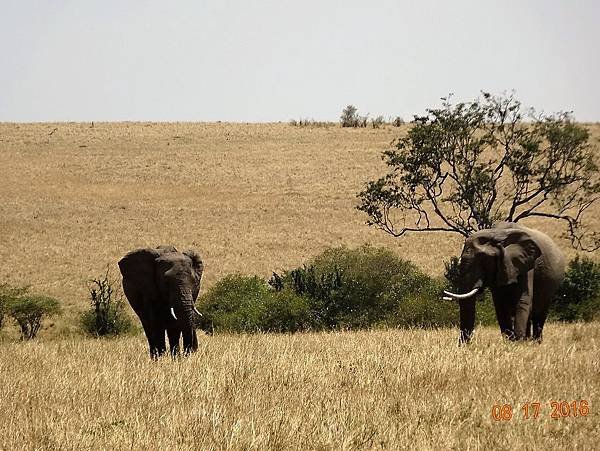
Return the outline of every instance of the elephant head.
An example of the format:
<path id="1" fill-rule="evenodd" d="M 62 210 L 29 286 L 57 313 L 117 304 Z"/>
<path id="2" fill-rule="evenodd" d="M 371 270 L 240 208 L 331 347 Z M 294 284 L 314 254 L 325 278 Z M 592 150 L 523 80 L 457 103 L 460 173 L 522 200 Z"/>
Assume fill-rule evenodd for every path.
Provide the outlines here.
<path id="1" fill-rule="evenodd" d="M 445 291 L 446 299 L 454 299 L 459 301 L 460 307 L 460 316 L 461 342 L 468 342 L 474 329 L 475 315 L 475 295 L 485 287 L 496 288 L 517 284 L 518 281 L 526 281 L 527 275 L 534 267 L 536 261 L 541 254 L 541 250 L 529 232 L 513 223 L 501 223 L 492 228 L 479 231 L 466 239 L 460 259 L 458 287 L 462 294 Z"/>
<path id="2" fill-rule="evenodd" d="M 197 350 L 197 342 L 193 319 L 194 305 L 200 290 L 200 284 L 203 271 L 203 264 L 199 255 L 193 250 L 178 252 L 173 246 L 162 246 L 155 249 L 139 249 L 129 253 L 118 262 L 123 278 L 124 292 L 132 307 L 140 319 L 149 342 L 151 355 L 154 357 L 165 352 L 165 330 L 168 334 L 172 353 L 177 351 L 180 335 L 182 335 L 185 353 Z"/>

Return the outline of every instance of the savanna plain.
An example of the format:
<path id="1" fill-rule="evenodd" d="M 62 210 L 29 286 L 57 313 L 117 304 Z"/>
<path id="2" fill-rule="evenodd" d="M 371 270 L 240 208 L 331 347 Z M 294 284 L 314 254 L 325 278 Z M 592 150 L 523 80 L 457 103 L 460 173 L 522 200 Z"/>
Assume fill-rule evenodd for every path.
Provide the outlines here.
<path id="1" fill-rule="evenodd" d="M 329 246 L 371 244 L 386 246 L 435 276 L 443 272 L 443 261 L 460 252 L 462 239 L 448 234 L 412 235 L 396 240 L 364 225 L 364 218 L 353 206 L 365 182 L 385 173 L 379 154 L 406 130 L 388 126 L 378 129 L 343 129 L 338 126 L 311 128 L 280 124 L 47 123 L 41 124 L 0 124 L 0 281 L 31 286 L 32 291 L 59 298 L 63 306 L 63 316 L 49 320 L 35 342 L 17 342 L 15 331 L 5 327 L 0 336 L 0 449 L 404 449 L 462 449 L 553 448 L 595 449 L 600 439 L 600 325 L 547 323 L 542 345 L 505 343 L 496 328 L 480 328 L 471 346 L 456 347 L 457 330 L 383 330 L 285 335 L 217 335 L 202 338 L 199 352 L 187 358 L 150 362 L 142 335 L 111 340 L 83 338 L 76 317 L 88 304 L 89 280 L 109 270 L 118 277 L 117 261 L 132 248 L 168 244 L 199 249 L 205 264 L 204 289 L 231 272 L 269 277 L 271 272 L 298 266 Z M 588 415 L 552 417 L 551 401 L 589 402 Z M 525 223 L 554 237 L 570 258 L 576 255 L 555 224 L 534 220 Z M 512 405 L 512 419 L 497 421 L 492 418 L 493 405 Z M 539 417 L 525 419 L 522 405 L 540 402 Z M 600 206 L 590 212 L 590 226 L 600 228 Z M 600 147 L 600 125 L 590 126 L 592 144 Z"/>

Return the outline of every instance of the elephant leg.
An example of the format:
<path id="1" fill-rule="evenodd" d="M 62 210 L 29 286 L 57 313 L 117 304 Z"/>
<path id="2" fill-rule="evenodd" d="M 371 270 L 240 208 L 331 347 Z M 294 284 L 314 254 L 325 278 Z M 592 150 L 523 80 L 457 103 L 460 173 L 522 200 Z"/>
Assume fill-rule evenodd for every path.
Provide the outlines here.
<path id="1" fill-rule="evenodd" d="M 532 319 L 531 314 L 529 319 L 528 319 L 526 331 L 526 339 L 530 339 L 532 335 Z"/>
<path id="2" fill-rule="evenodd" d="M 166 328 L 160 316 L 161 315 L 154 311 L 150 315 L 149 321 L 152 340 L 151 345 L 151 356 L 155 359 L 163 355 L 166 351 L 165 336 L 165 332 Z"/>
<path id="3" fill-rule="evenodd" d="M 195 351 L 196 350 L 198 349 L 198 342 L 196 330 L 194 329 L 192 333 L 192 345 Z"/>
<path id="4" fill-rule="evenodd" d="M 196 330 L 192 328 L 182 331 L 183 338 L 184 354 L 186 355 L 197 350 L 198 344 Z"/>
<path id="5" fill-rule="evenodd" d="M 470 342 L 472 337 L 475 324 L 475 317 L 476 313 L 475 306 L 475 300 L 471 298 L 472 299 L 463 299 L 459 301 L 460 311 L 460 329 L 459 344 L 464 344 Z"/>
<path id="6" fill-rule="evenodd" d="M 542 340 L 542 333 L 546 317 L 542 315 L 535 315 L 535 313 L 532 319 L 533 325 L 533 339 L 539 342 L 543 341 Z"/>
<path id="7" fill-rule="evenodd" d="M 148 342 L 149 350 L 151 358 L 156 358 L 155 352 L 155 342 L 153 333 L 153 329 L 149 321 L 144 319 L 140 316 L 141 323 Z"/>
<path id="8" fill-rule="evenodd" d="M 173 357 L 177 356 L 179 353 L 179 344 L 181 333 L 180 329 L 176 327 L 171 327 L 167 329 L 168 341 L 169 339 L 170 352 Z"/>
<path id="9" fill-rule="evenodd" d="M 533 339 L 540 343 L 542 340 L 542 333 L 544 325 L 548 315 L 550 304 L 560 284 L 560 280 L 556 280 L 555 278 L 541 277 L 534 282 L 534 297 L 531 318 L 532 316 L 533 330 Z"/>
<path id="10" fill-rule="evenodd" d="M 517 282 L 518 290 L 518 298 L 515 311 L 515 323 L 514 327 L 515 337 L 517 340 L 521 340 L 525 338 L 527 334 L 528 323 L 529 323 L 532 311 L 533 282 L 534 278 L 533 270 L 531 270 Z"/>
<path id="11" fill-rule="evenodd" d="M 157 358 L 161 355 L 160 336 L 160 326 L 157 321 L 155 315 L 152 311 L 145 310 L 140 306 L 152 304 L 152 300 L 145 300 L 140 299 L 136 304 L 137 308 L 135 311 L 140 320 L 148 342 L 150 356 L 153 360 Z"/>
<path id="12" fill-rule="evenodd" d="M 165 328 L 162 326 L 158 326 L 154 328 L 153 335 L 153 341 L 154 339 L 153 347 L 151 350 L 151 354 L 155 359 L 165 354 L 166 350 L 165 333 Z"/>
<path id="13" fill-rule="evenodd" d="M 515 338 L 513 323 L 513 315 L 511 314 L 512 308 L 511 295 L 511 291 L 509 287 L 497 287 L 491 290 L 497 319 L 502 335 L 506 338 L 512 340 Z"/>

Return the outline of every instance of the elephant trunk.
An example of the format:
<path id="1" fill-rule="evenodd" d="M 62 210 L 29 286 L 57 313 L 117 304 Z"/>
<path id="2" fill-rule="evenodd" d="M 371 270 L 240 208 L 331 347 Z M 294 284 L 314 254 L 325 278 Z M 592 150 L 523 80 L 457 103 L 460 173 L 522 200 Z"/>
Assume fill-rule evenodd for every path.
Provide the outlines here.
<path id="1" fill-rule="evenodd" d="M 457 294 L 447 291 L 443 291 L 449 297 L 444 299 L 450 299 L 458 301 L 460 312 L 460 331 L 459 344 L 469 343 L 471 340 L 475 324 L 476 308 L 474 295 L 480 291 L 483 285 L 483 280 L 479 279 L 473 284 L 473 288 L 468 292 L 463 294 Z"/>
<path id="2" fill-rule="evenodd" d="M 183 309 L 181 321 L 182 327 L 181 327 L 183 342 L 184 353 L 188 354 L 197 350 L 198 345 L 196 335 L 193 316 L 195 308 L 191 299 L 183 301 Z"/>
<path id="3" fill-rule="evenodd" d="M 476 311 L 475 306 L 475 299 L 471 298 L 465 299 L 459 299 L 460 313 L 460 331 L 459 344 L 469 343 L 471 340 L 474 328 Z"/>

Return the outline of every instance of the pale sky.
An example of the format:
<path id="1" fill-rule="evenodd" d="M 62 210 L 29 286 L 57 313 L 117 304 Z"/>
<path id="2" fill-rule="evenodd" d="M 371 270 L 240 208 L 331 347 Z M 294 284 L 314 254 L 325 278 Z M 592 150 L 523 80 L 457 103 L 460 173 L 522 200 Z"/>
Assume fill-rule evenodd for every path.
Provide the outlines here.
<path id="1" fill-rule="evenodd" d="M 411 117 L 440 104 L 439 98 L 453 92 L 456 100 L 469 101 L 484 90 L 496 93 L 513 90 L 524 104 L 548 112 L 571 109 L 580 121 L 600 121 L 600 0 L 409 1 L 325 0 L 265 1 L 156 1 L 94 0 L 62 1 L 0 0 L 0 121 L 242 121 L 257 122 L 309 118 L 337 121 L 344 106 L 354 104 L 362 114 Z"/>

